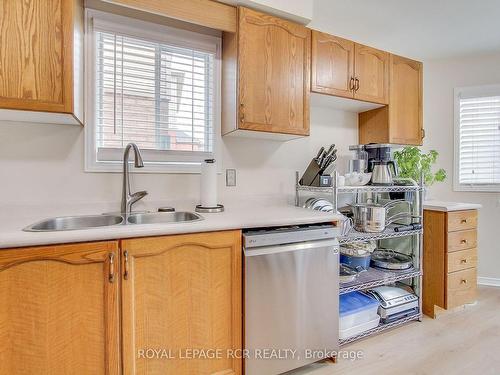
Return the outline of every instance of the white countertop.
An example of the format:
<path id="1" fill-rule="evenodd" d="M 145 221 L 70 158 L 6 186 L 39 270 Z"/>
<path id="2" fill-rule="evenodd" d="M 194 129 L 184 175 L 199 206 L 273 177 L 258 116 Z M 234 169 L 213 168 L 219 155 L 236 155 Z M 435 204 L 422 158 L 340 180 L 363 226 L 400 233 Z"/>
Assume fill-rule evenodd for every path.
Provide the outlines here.
<path id="1" fill-rule="evenodd" d="M 136 237 L 154 236 L 250 228 L 319 223 L 333 221 L 339 219 L 342 215 L 321 212 L 300 208 L 284 203 L 270 203 L 237 204 L 227 205 L 224 213 L 202 214 L 203 220 L 189 223 L 135 225 L 119 225 L 102 228 L 53 232 L 23 232 L 23 228 L 38 221 L 55 216 L 93 214 L 99 214 L 105 210 L 89 212 L 89 209 L 72 210 L 70 214 L 67 209 L 58 211 L 55 215 L 48 216 L 43 214 L 35 208 L 29 209 L 25 208 L 24 213 L 12 208 L 0 207 L 0 248 L 6 248 L 90 241 L 95 241 Z M 178 211 L 185 210 L 194 211 L 192 206 L 187 207 L 178 207 Z"/>
<path id="2" fill-rule="evenodd" d="M 424 209 L 436 211 L 448 212 L 453 211 L 467 210 L 478 209 L 483 206 L 480 204 L 471 203 L 453 202 L 449 202 L 433 200 L 424 201 Z"/>

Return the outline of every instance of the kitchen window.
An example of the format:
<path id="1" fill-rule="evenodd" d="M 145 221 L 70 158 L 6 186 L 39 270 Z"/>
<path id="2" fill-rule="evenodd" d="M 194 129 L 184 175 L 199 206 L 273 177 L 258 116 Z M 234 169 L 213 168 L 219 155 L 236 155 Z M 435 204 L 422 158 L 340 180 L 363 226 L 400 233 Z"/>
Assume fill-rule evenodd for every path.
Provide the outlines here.
<path id="1" fill-rule="evenodd" d="M 487 85 L 489 86 L 468 87 L 455 89 L 455 157 L 454 190 L 459 191 L 500 191 L 500 85 Z"/>
<path id="2" fill-rule="evenodd" d="M 199 173 L 202 159 L 217 157 L 220 138 L 220 38 L 141 21 L 87 9 L 86 20 L 86 80 L 87 84 L 86 109 L 86 171 L 121 171 L 124 147 L 130 142 L 136 143 L 141 150 L 145 164 L 144 172 Z"/>

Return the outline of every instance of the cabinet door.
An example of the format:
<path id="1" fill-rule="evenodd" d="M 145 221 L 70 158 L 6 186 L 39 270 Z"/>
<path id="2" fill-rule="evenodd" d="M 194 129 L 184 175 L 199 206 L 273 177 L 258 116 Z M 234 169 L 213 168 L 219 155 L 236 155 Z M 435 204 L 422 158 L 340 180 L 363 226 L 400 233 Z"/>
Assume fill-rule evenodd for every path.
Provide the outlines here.
<path id="1" fill-rule="evenodd" d="M 2 297 L 0 305 L 0 373 L 13 375 L 22 374 L 119 374 L 119 344 L 118 275 L 113 278 L 118 262 L 118 242 L 99 242 L 93 243 L 26 248 L 0 251 L 0 288 Z"/>
<path id="2" fill-rule="evenodd" d="M 391 81 L 390 96 L 390 142 L 398 144 L 421 145 L 423 137 L 422 110 L 422 80 L 423 72 L 422 63 L 391 54 L 391 72 L 390 77 Z"/>
<path id="3" fill-rule="evenodd" d="M 242 333 L 241 258 L 241 231 L 223 232 L 125 240 L 121 244 L 123 273 L 122 290 L 123 326 L 123 350 L 124 374 L 174 374 L 178 375 L 205 374 L 241 374 L 241 360 L 228 356 L 230 350 L 241 348 Z M 213 350 L 219 350 L 218 358 L 209 359 L 193 356 L 188 349 Z M 159 350 L 158 355 L 147 349 Z"/>
<path id="4" fill-rule="evenodd" d="M 312 91 L 320 93 L 350 98 L 353 98 L 354 62 L 354 42 L 327 34 L 312 30 L 312 56 L 311 61 Z"/>
<path id="5" fill-rule="evenodd" d="M 311 35 L 310 30 L 301 25 L 290 22 L 245 8 L 240 8 L 239 21 L 239 128 L 248 130 L 303 135 L 309 135 L 310 58 Z"/>
<path id="6" fill-rule="evenodd" d="M 359 44 L 355 44 L 355 80 L 356 78 L 355 87 L 354 98 L 365 101 L 383 104 L 387 104 L 389 97 L 389 53 Z"/>
<path id="7" fill-rule="evenodd" d="M 0 27 L 2 31 L 0 46 L 0 107 L 12 109 L 33 110 L 55 112 L 71 112 L 73 99 L 73 17 L 76 0 L 35 0 L 21 1 L 3 0 L 0 6 Z"/>

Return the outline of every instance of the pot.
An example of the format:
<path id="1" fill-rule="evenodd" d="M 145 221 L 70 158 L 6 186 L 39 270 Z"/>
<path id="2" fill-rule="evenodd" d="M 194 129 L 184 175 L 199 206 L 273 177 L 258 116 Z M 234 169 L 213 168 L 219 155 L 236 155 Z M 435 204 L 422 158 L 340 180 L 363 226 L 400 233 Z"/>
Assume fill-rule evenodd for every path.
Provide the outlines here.
<path id="1" fill-rule="evenodd" d="M 386 226 L 401 218 L 410 217 L 412 215 L 408 212 L 400 213 L 387 217 L 387 211 L 396 205 L 396 204 L 404 202 L 410 205 L 411 203 L 404 200 L 398 200 L 389 202 L 384 205 L 373 203 L 359 203 L 351 205 L 353 209 L 354 219 L 354 227 L 358 232 L 376 233 L 383 232 L 386 228 Z"/>

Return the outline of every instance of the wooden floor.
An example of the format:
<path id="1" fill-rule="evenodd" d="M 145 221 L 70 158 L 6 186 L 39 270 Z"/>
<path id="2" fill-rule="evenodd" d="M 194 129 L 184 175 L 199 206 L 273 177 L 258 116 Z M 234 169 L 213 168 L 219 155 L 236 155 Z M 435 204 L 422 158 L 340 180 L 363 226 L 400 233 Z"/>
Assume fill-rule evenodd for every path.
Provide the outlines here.
<path id="1" fill-rule="evenodd" d="M 425 317 L 422 322 L 415 322 L 403 327 L 346 346 L 341 350 L 362 350 L 365 358 L 352 361 L 340 359 L 337 364 L 323 362 L 314 364 L 297 371 L 289 372 L 295 375 L 381 374 L 417 374 L 421 375 L 428 374 L 446 375 L 459 374 L 484 375 L 488 374 L 495 375 L 500 374 L 500 288 L 480 287 L 478 303 L 463 310 L 443 314 L 435 320 Z"/>

